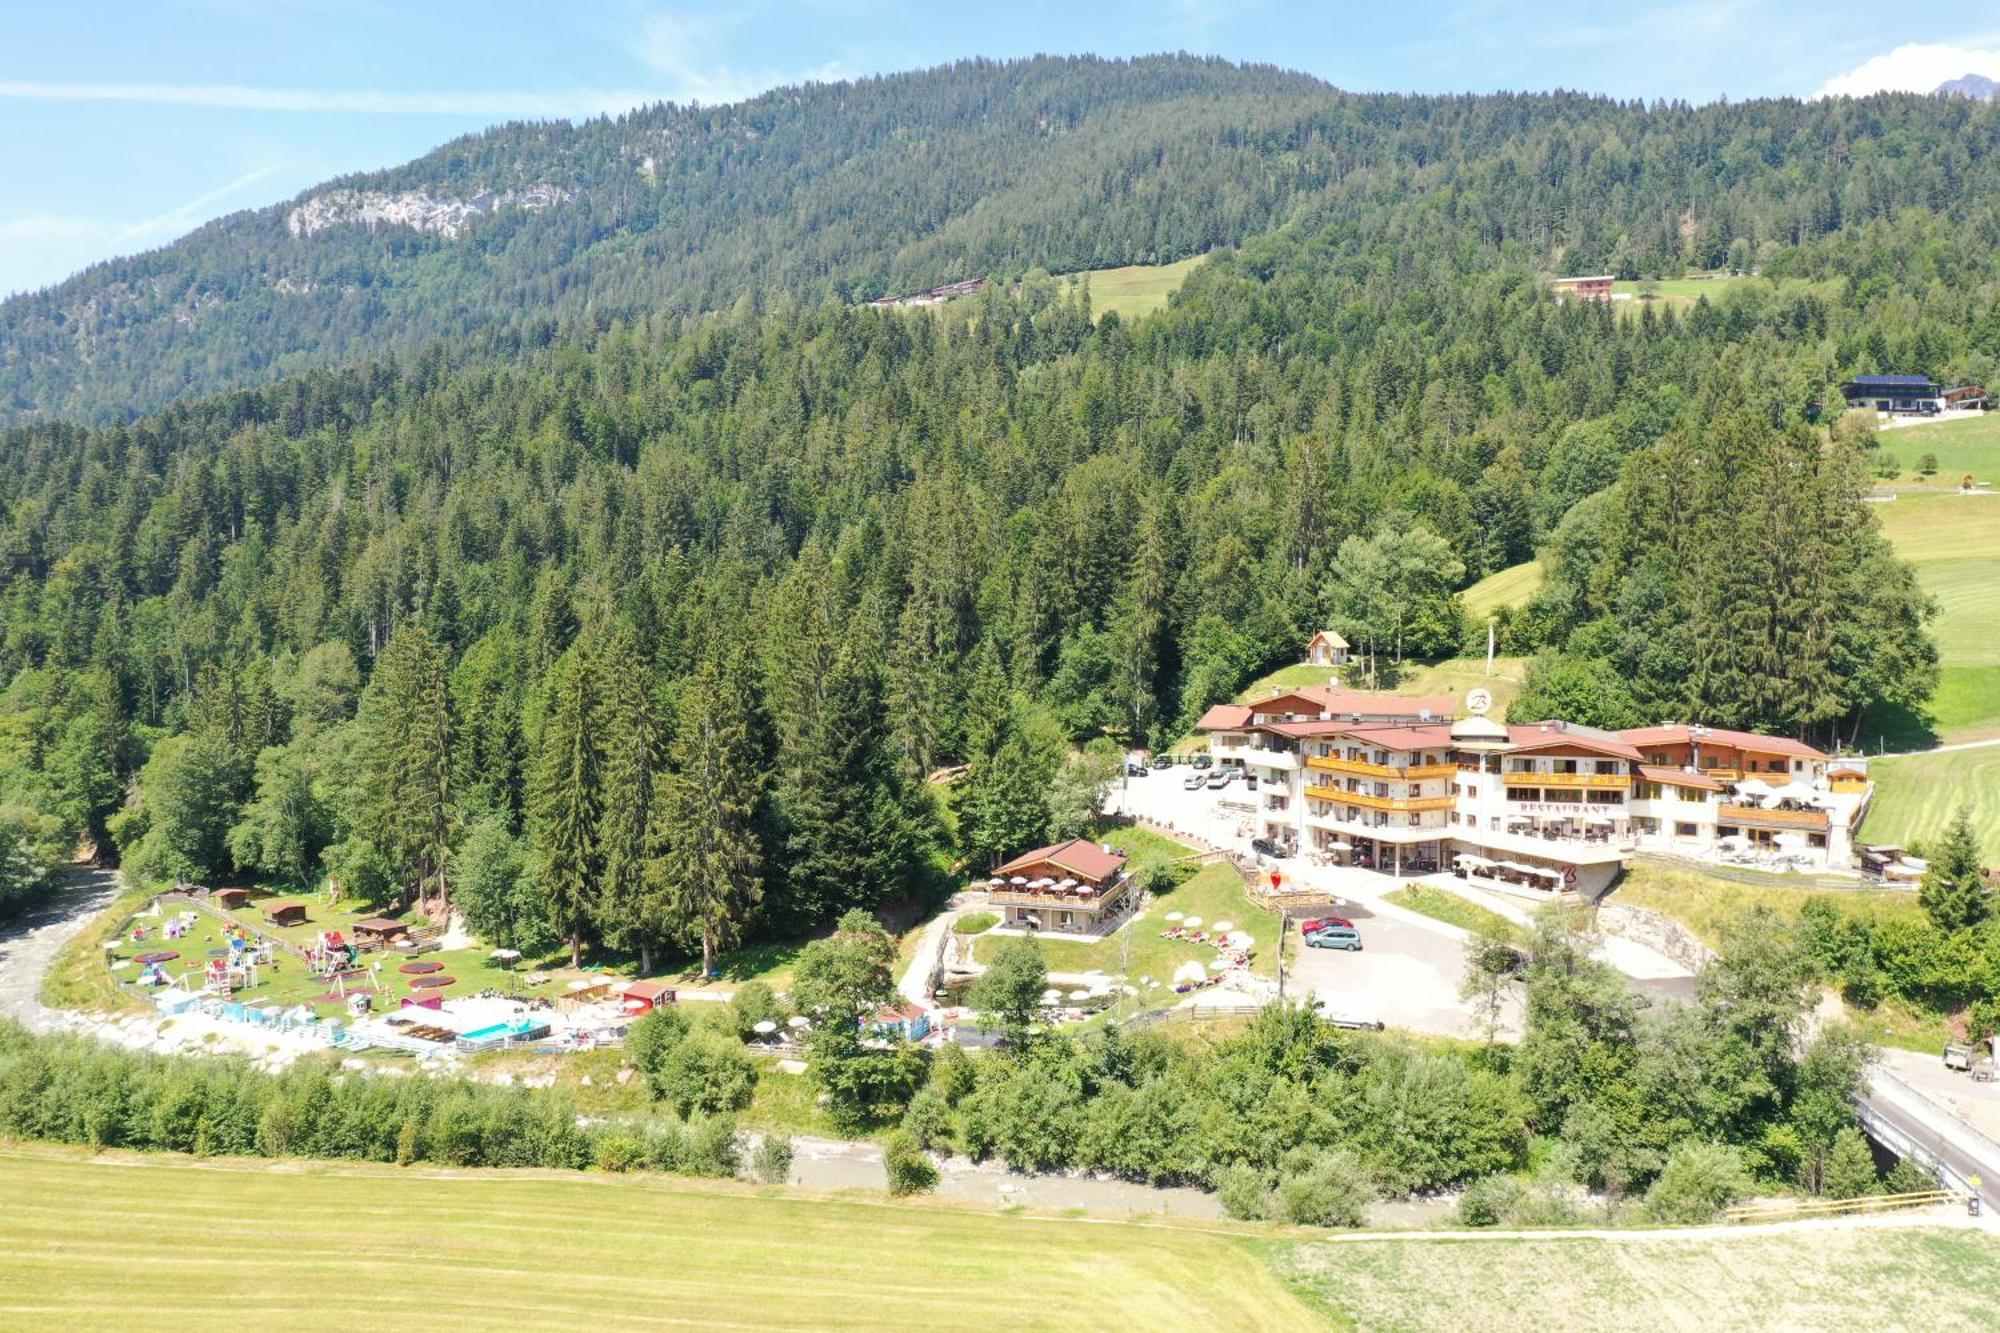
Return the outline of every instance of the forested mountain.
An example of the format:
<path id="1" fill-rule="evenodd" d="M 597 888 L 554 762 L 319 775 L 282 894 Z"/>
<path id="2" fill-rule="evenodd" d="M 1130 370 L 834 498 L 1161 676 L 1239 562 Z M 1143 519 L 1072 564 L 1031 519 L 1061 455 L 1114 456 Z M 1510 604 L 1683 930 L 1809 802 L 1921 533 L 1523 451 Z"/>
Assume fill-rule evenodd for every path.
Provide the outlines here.
<path id="1" fill-rule="evenodd" d="M 394 291 L 371 342 L 481 324 L 507 291 L 512 325 L 96 426 L 35 421 L 0 438 L 0 855 L 92 841 L 144 877 L 338 879 L 364 897 L 450 896 L 498 941 L 702 950 L 930 890 L 939 869 L 1071 830 L 1090 797 L 1089 738 L 1159 744 L 1330 623 L 1391 659 L 1448 654 L 1472 639 L 1454 590 L 1546 548 L 1553 572 L 1545 595 L 1501 626 L 1509 650 L 1543 653 L 1528 696 L 1580 721 L 1689 719 L 1832 739 L 1871 705 L 1921 702 L 1937 678 L 1925 601 L 1860 499 L 1872 437 L 1839 420 L 1838 380 L 1857 370 L 1914 370 L 1991 381 L 2000 344 L 1991 110 L 1943 98 L 1656 109 L 1575 98 L 1352 99 L 1268 72 L 1167 61 L 980 66 L 568 130 L 514 129 L 452 147 L 425 167 L 462 190 L 577 189 L 549 165 L 614 149 L 632 123 L 768 127 L 712 159 L 707 191 L 657 157 L 679 198 L 729 199 L 704 219 L 584 244 L 599 203 L 502 208 L 453 242 L 391 226 L 319 232 Z M 1012 202 L 959 207 L 945 177 L 882 167 L 922 116 L 947 127 L 1062 94 L 1080 108 L 1054 153 L 979 161 Z M 1287 218 L 1212 257 L 1161 314 L 1128 325 L 1032 270 L 1200 247 Z M 1556 302 L 1542 279 L 1549 268 L 1656 270 L 1719 261 L 1759 269 L 1685 309 Z M 876 171 L 799 156 L 823 127 L 785 108 L 845 99 L 879 110 Z M 961 274 L 969 265 L 1029 274 L 935 311 L 859 308 L 854 295 Z M 277 214 L 204 232 L 211 273 L 298 253 Z M 1033 172 L 1102 151 L 1129 167 L 1063 199 Z M 799 174 L 788 206 L 752 191 L 734 153 Z M 1142 112 L 1116 89 L 1133 79 L 1213 112 Z M 949 828 L 924 775 L 965 763 Z M 360 335 L 329 307 L 316 357 Z M 1135 147 L 1174 116 L 1186 153 Z M 524 169 L 498 146 L 537 138 L 555 147 Z M 664 199 L 630 161 L 619 198 Z M 1246 160 L 1288 163 L 1237 194 Z M 873 180 L 903 205 L 856 214 Z M 427 178 L 391 173 L 368 188 L 417 189 Z"/>
<path id="2" fill-rule="evenodd" d="M 725 108 L 656 107 L 584 124 L 516 124 L 466 138 L 401 168 L 333 181 L 288 204 L 225 218 L 160 251 L 99 266 L 57 287 L 0 305 L 0 418 L 123 419 L 182 397 L 477 332 L 503 353 L 574 320 L 725 309 L 766 297 L 857 299 L 968 277 L 1165 261 L 1235 243 L 1305 215 L 1379 227 L 1412 200 L 1443 207 L 1454 225 L 1452 241 L 1553 271 L 1672 272 L 1682 265 L 1762 265 L 1789 247 L 1918 207 L 1968 220 L 1991 246 L 2000 174 L 1994 110 L 1962 99 L 1906 97 L 1704 106 L 1647 105 L 1565 94 L 1464 97 L 1357 96 L 1275 69 L 1167 56 L 1126 62 L 1082 58 L 970 63 L 893 77 L 788 89 Z"/>

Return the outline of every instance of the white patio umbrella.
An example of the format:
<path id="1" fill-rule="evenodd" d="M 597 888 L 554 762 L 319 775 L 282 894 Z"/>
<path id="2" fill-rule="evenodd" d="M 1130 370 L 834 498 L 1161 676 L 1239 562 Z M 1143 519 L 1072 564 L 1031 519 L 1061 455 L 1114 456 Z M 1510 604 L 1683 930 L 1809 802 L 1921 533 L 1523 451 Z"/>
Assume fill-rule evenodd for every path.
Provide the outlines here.
<path id="1" fill-rule="evenodd" d="M 1254 940 L 1248 931 L 1237 930 L 1230 933 L 1227 938 L 1232 947 L 1240 949 L 1248 949 L 1254 944 Z"/>
<path id="2" fill-rule="evenodd" d="M 1228 970 L 1232 965 L 1223 959 L 1219 958 L 1211 961 L 1208 966 L 1210 971 L 1217 972 L 1222 972 Z"/>
<path id="3" fill-rule="evenodd" d="M 1221 920 L 1213 923 L 1213 928 L 1217 931 L 1226 933 L 1234 929 L 1234 922 L 1226 920 Z"/>
<path id="4" fill-rule="evenodd" d="M 1089 999 L 1092 993 L 1087 989 L 1079 988 L 1069 992 L 1068 998 L 1073 1001 L 1079 1001 Z"/>
<path id="5" fill-rule="evenodd" d="M 1171 911 L 1165 914 L 1164 919 L 1168 922 L 1178 922 L 1183 919 L 1184 913 L 1177 911 Z"/>
<path id="6" fill-rule="evenodd" d="M 1779 846 L 1789 849 L 1799 849 L 1807 846 L 1807 839 L 1802 835 L 1791 832 L 1781 832 L 1776 834 L 1774 840 Z"/>
<path id="7" fill-rule="evenodd" d="M 778 1031 L 778 1025 L 774 1020 L 761 1020 L 753 1025 L 753 1031 L 758 1034 L 767 1036 Z"/>
<path id="8" fill-rule="evenodd" d="M 1203 918 L 1197 916 L 1191 915 L 1184 918 L 1183 924 L 1190 928 L 1196 928 L 1201 926 Z"/>
<path id="9" fill-rule="evenodd" d="M 794 1030 L 803 1029 L 810 1026 L 811 1020 L 805 1015 L 795 1015 L 787 1020 L 787 1025 Z"/>
<path id="10" fill-rule="evenodd" d="M 1052 988 L 1044 991 L 1042 998 L 1043 1004 L 1054 1004 L 1060 1002 L 1063 997 L 1061 991 Z"/>
<path id="11" fill-rule="evenodd" d="M 1198 961 L 1191 960 L 1176 970 L 1173 978 L 1176 982 L 1183 981 L 1200 981 L 1206 976 L 1206 968 Z"/>

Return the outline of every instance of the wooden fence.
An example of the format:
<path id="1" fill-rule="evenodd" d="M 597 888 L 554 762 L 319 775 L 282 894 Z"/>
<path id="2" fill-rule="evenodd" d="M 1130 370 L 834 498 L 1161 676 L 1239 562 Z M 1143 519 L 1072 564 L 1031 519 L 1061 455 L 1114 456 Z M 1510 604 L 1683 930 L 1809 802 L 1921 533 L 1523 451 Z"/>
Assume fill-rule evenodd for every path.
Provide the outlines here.
<path id="1" fill-rule="evenodd" d="M 1777 1222 L 1817 1217 L 1842 1216 L 1961 1202 L 1961 1195 L 1951 1190 L 1936 1189 L 1906 1193 L 1864 1196 L 1848 1199 L 1815 1199 L 1740 1206 L 1724 1210 L 1725 1220 L 1731 1223 Z"/>

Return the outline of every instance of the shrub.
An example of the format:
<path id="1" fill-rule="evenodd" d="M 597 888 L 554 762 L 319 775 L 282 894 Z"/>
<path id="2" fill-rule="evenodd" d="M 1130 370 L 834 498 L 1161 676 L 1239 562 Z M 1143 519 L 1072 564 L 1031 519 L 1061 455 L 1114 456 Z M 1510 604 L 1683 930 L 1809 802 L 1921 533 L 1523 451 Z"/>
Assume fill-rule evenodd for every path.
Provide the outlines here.
<path id="1" fill-rule="evenodd" d="M 906 1109 L 901 1127 L 913 1137 L 922 1149 L 931 1150 L 950 1140 L 950 1110 L 944 1099 L 934 1088 L 926 1087 L 914 1096 Z"/>
<path id="2" fill-rule="evenodd" d="M 752 1156 L 751 1169 L 757 1179 L 768 1184 L 785 1184 L 789 1182 L 794 1158 L 793 1142 L 789 1137 L 780 1134 L 766 1133 L 761 1139 Z"/>
<path id="3" fill-rule="evenodd" d="M 1835 1135 L 1827 1166 L 1823 1192 L 1833 1199 L 1851 1199 L 1863 1197 L 1876 1192 L 1878 1181 L 1873 1156 L 1864 1137 L 1858 1129 L 1848 1125 Z"/>
<path id="4" fill-rule="evenodd" d="M 719 1035 L 700 1035 L 683 1040 L 668 1052 L 652 1081 L 656 1094 L 671 1104 L 683 1116 L 740 1110 L 750 1103 L 758 1076 L 755 1064 L 739 1044 Z"/>
<path id="5" fill-rule="evenodd" d="M 1458 1206 L 1458 1220 L 1463 1225 L 1474 1227 L 1494 1226 L 1512 1218 L 1527 1192 L 1525 1183 L 1511 1175 L 1490 1175 L 1474 1181 L 1465 1189 Z"/>
<path id="6" fill-rule="evenodd" d="M 653 1008 L 633 1024 L 627 1035 L 625 1049 L 633 1064 L 651 1080 L 658 1074 L 668 1054 L 687 1037 L 692 1023 L 688 1015 L 677 1006 Z"/>
<path id="7" fill-rule="evenodd" d="M 1270 1197 L 1270 1213 L 1279 1220 L 1296 1225 L 1358 1227 L 1365 1221 L 1367 1206 L 1377 1197 L 1357 1157 L 1346 1149 L 1299 1150 L 1289 1155 Z"/>
<path id="8" fill-rule="evenodd" d="M 722 1178 L 734 1177 L 739 1173 L 741 1162 L 741 1144 L 733 1121 L 726 1116 L 690 1121 L 684 1135 L 685 1151 L 679 1170 L 684 1174 Z"/>
<path id="9" fill-rule="evenodd" d="M 971 1091 L 975 1084 L 976 1072 L 973 1062 L 964 1049 L 954 1044 L 939 1048 L 933 1058 L 928 1086 L 942 1097 L 948 1106 L 956 1106 L 962 1097 Z"/>
<path id="10" fill-rule="evenodd" d="M 959 917 L 954 924 L 953 929 L 954 933 L 967 936 L 980 934 L 990 929 L 1000 921 L 998 915 L 990 912 L 974 912 Z"/>
<path id="11" fill-rule="evenodd" d="M 939 1178 L 938 1168 L 913 1137 L 907 1131 L 897 1130 L 890 1135 L 884 1146 L 884 1160 L 887 1188 L 892 1195 L 900 1196 L 929 1192 L 935 1188 Z"/>
<path id="12" fill-rule="evenodd" d="M 760 981 L 749 981 L 736 990 L 728 1007 L 732 1030 L 739 1040 L 749 1040 L 754 1034 L 758 1023 L 767 1021 L 781 1025 L 788 1016 L 785 1005 L 769 985 Z"/>
<path id="13" fill-rule="evenodd" d="M 1939 1179 L 1935 1172 L 1907 1158 L 1900 1159 L 1891 1167 L 1884 1180 L 1885 1193 L 1899 1194 L 1933 1190 L 1939 1188 Z"/>
<path id="14" fill-rule="evenodd" d="M 648 1163 L 647 1143 L 634 1134 L 609 1134 L 600 1137 L 595 1145 L 594 1159 L 596 1167 L 603 1171 L 621 1173 L 641 1168 Z"/>
<path id="15" fill-rule="evenodd" d="M 1747 1183 L 1739 1153 L 1735 1148 L 1722 1144 L 1688 1139 L 1672 1147 L 1661 1173 L 1645 1196 L 1646 1213 L 1655 1222 L 1698 1224 L 1714 1220 L 1724 1207 L 1741 1197 Z"/>
<path id="16" fill-rule="evenodd" d="M 1215 1178 L 1217 1200 L 1227 1216 L 1240 1220 L 1261 1220 L 1269 1216 L 1269 1198 L 1272 1180 L 1269 1173 L 1247 1164 L 1238 1164 L 1222 1169 Z"/>

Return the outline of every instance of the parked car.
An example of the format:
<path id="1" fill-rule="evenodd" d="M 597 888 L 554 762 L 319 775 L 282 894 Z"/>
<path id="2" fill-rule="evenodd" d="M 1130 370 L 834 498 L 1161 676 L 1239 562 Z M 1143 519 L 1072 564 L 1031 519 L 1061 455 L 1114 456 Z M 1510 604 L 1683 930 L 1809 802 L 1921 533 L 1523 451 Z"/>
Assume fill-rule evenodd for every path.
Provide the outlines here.
<path id="1" fill-rule="evenodd" d="M 1192 760 L 1193 767 L 1199 770 L 1205 770 L 1211 768 L 1214 762 L 1213 757 L 1206 753 L 1199 753 Z"/>
<path id="2" fill-rule="evenodd" d="M 1304 920 L 1300 925 L 1300 932 L 1303 937 L 1330 928 L 1356 929 L 1353 920 L 1329 916 Z"/>
<path id="3" fill-rule="evenodd" d="M 1209 781 L 1200 771 L 1192 774 L 1183 781 L 1184 789 L 1191 791 L 1202 789 Z"/>
<path id="4" fill-rule="evenodd" d="M 1359 932 L 1350 927 L 1329 927 L 1307 935 L 1304 940 L 1308 947 L 1335 949 L 1350 951 L 1362 951 L 1363 945 Z"/>
<path id="5" fill-rule="evenodd" d="M 1274 859 L 1285 859 L 1291 855 L 1290 850 L 1266 838 L 1260 838 L 1252 840 L 1251 847 L 1254 853 Z"/>
<path id="6" fill-rule="evenodd" d="M 1373 1014 L 1349 1008 L 1332 1009 L 1324 998 L 1315 1001 L 1314 1007 L 1319 1016 L 1333 1025 L 1342 1028 L 1381 1031 L 1385 1029 L 1385 1023 Z"/>
<path id="7" fill-rule="evenodd" d="M 1236 780 L 1237 771 L 1230 768 L 1224 768 L 1210 772 L 1206 784 L 1210 790 L 1221 790 L 1226 788 Z"/>
<path id="8" fill-rule="evenodd" d="M 1151 770 L 1143 764 L 1135 762 L 1128 762 L 1124 768 L 1128 777 L 1144 777 L 1149 776 Z"/>
<path id="9" fill-rule="evenodd" d="M 1155 769 L 1165 770 L 1174 766 L 1174 757 L 1169 754 L 1162 753 L 1154 755 L 1151 761 L 1151 766 Z"/>

